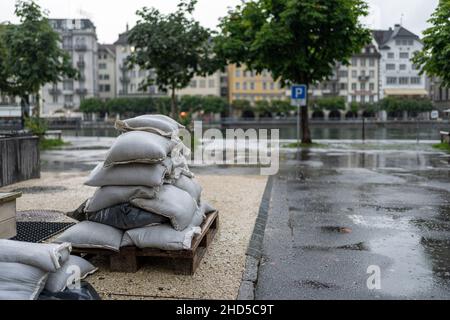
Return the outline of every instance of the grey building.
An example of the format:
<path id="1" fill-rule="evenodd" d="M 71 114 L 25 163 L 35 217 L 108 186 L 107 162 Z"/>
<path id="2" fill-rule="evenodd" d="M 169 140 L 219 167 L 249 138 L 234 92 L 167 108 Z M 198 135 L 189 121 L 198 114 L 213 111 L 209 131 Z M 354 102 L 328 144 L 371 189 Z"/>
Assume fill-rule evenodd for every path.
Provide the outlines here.
<path id="1" fill-rule="evenodd" d="M 97 81 L 98 69 L 98 49 L 96 28 L 90 20 L 86 19 L 49 19 L 51 25 L 60 35 L 62 48 L 67 51 L 72 60 L 73 67 L 79 70 L 80 76 L 78 80 L 66 79 L 59 83 L 45 85 L 42 89 L 42 114 L 50 115 L 57 111 L 65 111 L 69 110 L 73 111 L 78 109 L 82 100 L 86 98 L 98 96 L 98 85 Z"/>
<path id="2" fill-rule="evenodd" d="M 115 98 L 116 94 L 116 50 L 114 45 L 104 44 L 98 45 L 98 94 L 99 98 L 106 100 L 110 99 Z"/>

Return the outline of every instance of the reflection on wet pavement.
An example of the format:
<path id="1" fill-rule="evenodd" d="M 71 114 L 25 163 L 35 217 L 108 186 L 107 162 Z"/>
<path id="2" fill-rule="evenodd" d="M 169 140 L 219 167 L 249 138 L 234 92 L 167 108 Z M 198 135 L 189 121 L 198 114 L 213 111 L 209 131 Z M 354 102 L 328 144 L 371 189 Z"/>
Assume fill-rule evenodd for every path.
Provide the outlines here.
<path id="1" fill-rule="evenodd" d="M 447 155 L 435 152 L 425 147 L 412 150 L 385 150 L 373 148 L 364 151 L 342 148 L 304 150 L 300 152 L 288 151 L 284 156 L 286 160 L 274 182 L 272 193 L 272 208 L 270 212 L 264 245 L 264 259 L 260 269 L 256 295 L 258 299 L 380 299 L 450 299 L 450 166 Z M 367 268 L 372 265 L 381 267 L 381 290 L 370 290 L 367 286 Z M 286 208 L 276 204 L 287 203 Z"/>

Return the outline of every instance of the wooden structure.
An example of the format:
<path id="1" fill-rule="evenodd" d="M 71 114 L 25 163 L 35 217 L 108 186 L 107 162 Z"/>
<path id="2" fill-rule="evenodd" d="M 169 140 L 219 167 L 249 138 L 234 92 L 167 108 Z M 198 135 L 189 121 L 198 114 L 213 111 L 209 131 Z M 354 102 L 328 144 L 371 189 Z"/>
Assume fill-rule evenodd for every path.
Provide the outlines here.
<path id="1" fill-rule="evenodd" d="M 40 178 L 40 162 L 39 139 L 38 137 L 28 136 L 0 137 L 0 187 L 29 179 Z"/>
<path id="2" fill-rule="evenodd" d="M 77 248 L 73 248 L 72 253 L 82 255 L 85 259 L 96 255 L 107 256 L 109 260 L 110 267 L 110 271 L 117 272 L 138 272 L 140 262 L 144 259 L 156 259 L 171 268 L 176 274 L 189 275 L 194 275 L 209 246 L 213 240 L 217 232 L 219 225 L 219 220 L 218 211 L 207 216 L 207 218 L 201 226 L 202 230 L 201 234 L 194 237 L 192 241 L 192 246 L 190 250 L 171 251 L 155 249 L 141 249 L 134 247 L 122 247 L 119 253 L 107 250 Z"/>
<path id="3" fill-rule="evenodd" d="M 0 193 L 0 239 L 9 239 L 15 237 L 17 233 L 16 220 L 16 199 L 21 197 L 21 193 L 16 192 L 14 193 Z"/>

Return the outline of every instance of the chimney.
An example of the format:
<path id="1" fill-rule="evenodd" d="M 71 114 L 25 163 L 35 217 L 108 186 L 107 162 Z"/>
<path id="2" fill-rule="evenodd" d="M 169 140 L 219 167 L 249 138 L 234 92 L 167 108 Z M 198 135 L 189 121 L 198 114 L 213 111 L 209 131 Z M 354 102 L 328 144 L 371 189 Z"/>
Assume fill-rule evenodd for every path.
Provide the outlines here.
<path id="1" fill-rule="evenodd" d="M 126 32 L 130 31 L 129 30 L 129 25 L 127 22 L 126 27 Z"/>

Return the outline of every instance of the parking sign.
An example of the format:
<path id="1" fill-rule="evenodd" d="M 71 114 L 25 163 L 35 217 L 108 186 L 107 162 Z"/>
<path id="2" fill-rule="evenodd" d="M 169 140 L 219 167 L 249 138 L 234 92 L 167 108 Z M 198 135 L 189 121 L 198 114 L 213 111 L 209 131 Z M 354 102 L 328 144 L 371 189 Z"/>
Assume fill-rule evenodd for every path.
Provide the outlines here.
<path id="1" fill-rule="evenodd" d="M 307 86 L 305 85 L 293 85 L 291 89 L 291 100 L 292 98 L 294 104 L 302 106 L 306 106 L 307 92 Z"/>

